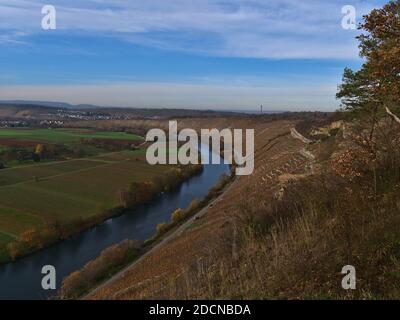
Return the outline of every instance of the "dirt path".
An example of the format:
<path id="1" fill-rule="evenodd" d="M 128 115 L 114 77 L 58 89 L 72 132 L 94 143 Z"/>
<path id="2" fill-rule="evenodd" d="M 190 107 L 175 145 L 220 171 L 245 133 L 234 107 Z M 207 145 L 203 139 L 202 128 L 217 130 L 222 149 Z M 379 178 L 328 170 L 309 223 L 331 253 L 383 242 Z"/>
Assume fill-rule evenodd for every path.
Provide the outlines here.
<path id="1" fill-rule="evenodd" d="M 313 142 L 312 140 L 308 139 L 301 134 L 293 127 L 292 129 L 291 127 L 291 133 L 292 137 L 301 141 L 307 144 L 309 144 Z"/>

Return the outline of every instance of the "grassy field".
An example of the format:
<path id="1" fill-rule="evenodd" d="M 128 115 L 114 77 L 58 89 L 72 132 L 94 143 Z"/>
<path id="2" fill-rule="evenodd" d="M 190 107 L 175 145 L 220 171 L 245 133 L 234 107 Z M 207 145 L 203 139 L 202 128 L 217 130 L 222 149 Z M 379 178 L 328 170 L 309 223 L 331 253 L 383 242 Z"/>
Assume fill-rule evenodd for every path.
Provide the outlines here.
<path id="1" fill-rule="evenodd" d="M 28 181 L 33 180 L 35 176 L 37 179 L 42 180 L 48 177 L 75 171 L 80 170 L 84 170 L 90 168 L 95 167 L 103 163 L 95 160 L 76 159 L 76 160 L 65 161 L 61 162 L 51 162 L 34 165 L 21 166 L 16 168 L 3 169 L 0 173 L 0 187 Z"/>
<path id="2" fill-rule="evenodd" d="M 45 143 L 60 144 L 66 144 L 78 142 L 83 138 L 111 139 L 116 140 L 131 140 L 135 141 L 143 139 L 139 136 L 122 132 L 108 132 L 96 131 L 85 129 L 32 129 L 20 128 L 12 129 L 9 128 L 5 129 L 0 129 L 0 146 L 1 144 L 1 139 L 12 139 L 34 141 Z"/>
<path id="3" fill-rule="evenodd" d="M 139 145 L 143 138 L 139 136 L 123 132 L 101 131 L 86 129 L 58 129 L 9 128 L 0 130 L 0 149 L 9 153 L 0 160 L 6 167 L 0 170 L 0 263 L 6 262 L 13 258 L 30 252 L 48 244 L 66 234 L 72 234 L 97 223 L 109 216 L 118 211 L 117 207 L 121 205 L 120 194 L 130 186 L 132 182 L 148 181 L 157 176 L 161 176 L 170 168 L 166 166 L 150 166 L 145 160 L 145 147 L 133 150 L 131 145 Z M 59 147 L 58 158 L 41 158 L 39 163 L 30 158 L 18 158 L 21 150 L 30 156 L 37 144 Z M 108 145 L 96 144 L 92 145 L 81 142 L 82 138 L 91 139 L 108 140 Z M 78 154 L 72 152 L 77 148 L 84 151 Z M 114 147 L 108 150 L 108 146 Z M 16 146 L 20 149 L 11 148 Z"/>
<path id="4" fill-rule="evenodd" d="M 118 204 L 118 191 L 126 187 L 133 181 L 147 180 L 165 172 L 166 166 L 150 166 L 146 162 L 136 159 L 143 151 L 137 151 L 125 151 L 106 155 L 98 158 L 64 161 L 6 169 L 0 170 L 0 232 L 17 236 L 28 229 L 38 228 L 48 219 L 56 219 L 61 222 L 67 222 L 77 218 L 87 218 Z"/>
<path id="5" fill-rule="evenodd" d="M 0 232 L 0 243 L 4 243 L 6 244 L 11 242 L 15 240 L 15 237 L 12 236 L 4 233 Z"/>
<path id="6" fill-rule="evenodd" d="M 155 176 L 160 175 L 166 170 L 166 166 L 151 166 L 142 160 L 143 150 L 110 153 L 96 157 L 58 162 L 45 163 L 18 167 L 0 170 L 0 243 L 8 243 L 25 231 L 31 229 L 40 229 L 50 219 L 56 219 L 61 223 L 66 223 L 81 218 L 89 218 L 115 206 L 119 205 L 118 194 L 119 190 L 128 187 L 131 182 L 136 181 L 148 180 Z"/>

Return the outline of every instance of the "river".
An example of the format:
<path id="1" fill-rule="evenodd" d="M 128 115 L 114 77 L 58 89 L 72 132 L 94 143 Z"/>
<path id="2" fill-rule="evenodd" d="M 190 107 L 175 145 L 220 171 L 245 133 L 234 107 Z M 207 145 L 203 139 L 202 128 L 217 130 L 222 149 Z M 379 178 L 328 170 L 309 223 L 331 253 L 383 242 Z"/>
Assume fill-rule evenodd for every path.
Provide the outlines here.
<path id="1" fill-rule="evenodd" d="M 171 214 L 176 208 L 186 208 L 193 199 L 202 199 L 211 187 L 216 184 L 222 174 L 229 174 L 229 166 L 223 163 L 221 158 L 221 164 L 205 165 L 202 173 L 191 178 L 183 183 L 181 187 L 175 190 L 161 194 L 148 204 L 139 206 L 118 217 L 106 221 L 102 224 L 54 245 L 30 255 L 15 262 L 0 266 L 0 299 L 48 299 L 55 296 L 63 278 L 72 272 L 83 267 L 89 261 L 98 256 L 103 249 L 127 239 L 146 240 L 155 234 L 157 224 L 170 220 Z M 57 290 L 43 290 L 41 286 L 42 277 L 41 270 L 44 265 L 51 265 L 56 268 Z"/>

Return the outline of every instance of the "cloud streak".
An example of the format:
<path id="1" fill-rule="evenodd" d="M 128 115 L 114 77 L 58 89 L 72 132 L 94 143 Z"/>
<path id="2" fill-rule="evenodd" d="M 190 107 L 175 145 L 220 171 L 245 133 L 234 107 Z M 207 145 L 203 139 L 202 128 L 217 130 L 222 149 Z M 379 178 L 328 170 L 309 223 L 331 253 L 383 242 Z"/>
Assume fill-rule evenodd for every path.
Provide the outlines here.
<path id="1" fill-rule="evenodd" d="M 51 4 L 57 8 L 57 30 L 53 32 L 111 36 L 140 45 L 170 50 L 187 51 L 215 56 L 234 57 L 248 57 L 282 59 L 310 59 L 314 58 L 331 59 L 357 59 L 357 48 L 354 40 L 355 32 L 341 29 L 341 8 L 349 1 L 335 0 L 318 1 L 314 0 L 232 0 L 228 1 L 212 0 L 192 1 L 186 0 L 116 1 L 96 0 L 79 1 L 75 0 L 66 1 L 54 0 L 47 2 L 36 0 L 27 1 L 21 0 L 0 0 L 0 46 L 9 44 L 13 41 L 20 44 L 29 40 L 29 36 L 43 32 L 40 27 L 42 5 Z M 359 17 L 369 11 L 375 6 L 380 5 L 382 1 L 373 1 L 353 0 L 351 4 L 356 7 Z"/>

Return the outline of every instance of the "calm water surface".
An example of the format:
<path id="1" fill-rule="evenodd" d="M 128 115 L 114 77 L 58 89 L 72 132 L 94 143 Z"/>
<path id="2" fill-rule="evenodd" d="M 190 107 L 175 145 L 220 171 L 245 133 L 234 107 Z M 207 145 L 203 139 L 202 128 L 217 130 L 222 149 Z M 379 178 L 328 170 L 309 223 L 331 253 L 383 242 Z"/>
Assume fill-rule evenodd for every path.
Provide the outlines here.
<path id="1" fill-rule="evenodd" d="M 177 208 L 186 208 L 193 199 L 202 199 L 208 191 L 218 180 L 222 174 L 229 174 L 229 166 L 222 163 L 218 165 L 204 165 L 204 169 L 201 174 L 193 177 L 176 190 L 162 194 L 149 204 L 140 206 L 119 217 L 111 219 L 98 226 L 48 248 L 21 259 L 16 262 L 0 266 L 0 299 L 47 299 L 54 295 L 55 291 L 44 291 L 41 287 L 42 274 L 41 270 L 44 265 L 53 265 L 57 272 L 57 289 L 59 287 L 63 277 L 82 267 L 89 261 L 98 256 L 103 249 L 127 239 L 145 240 L 154 235 L 157 223 L 170 220 L 171 213 Z"/>

